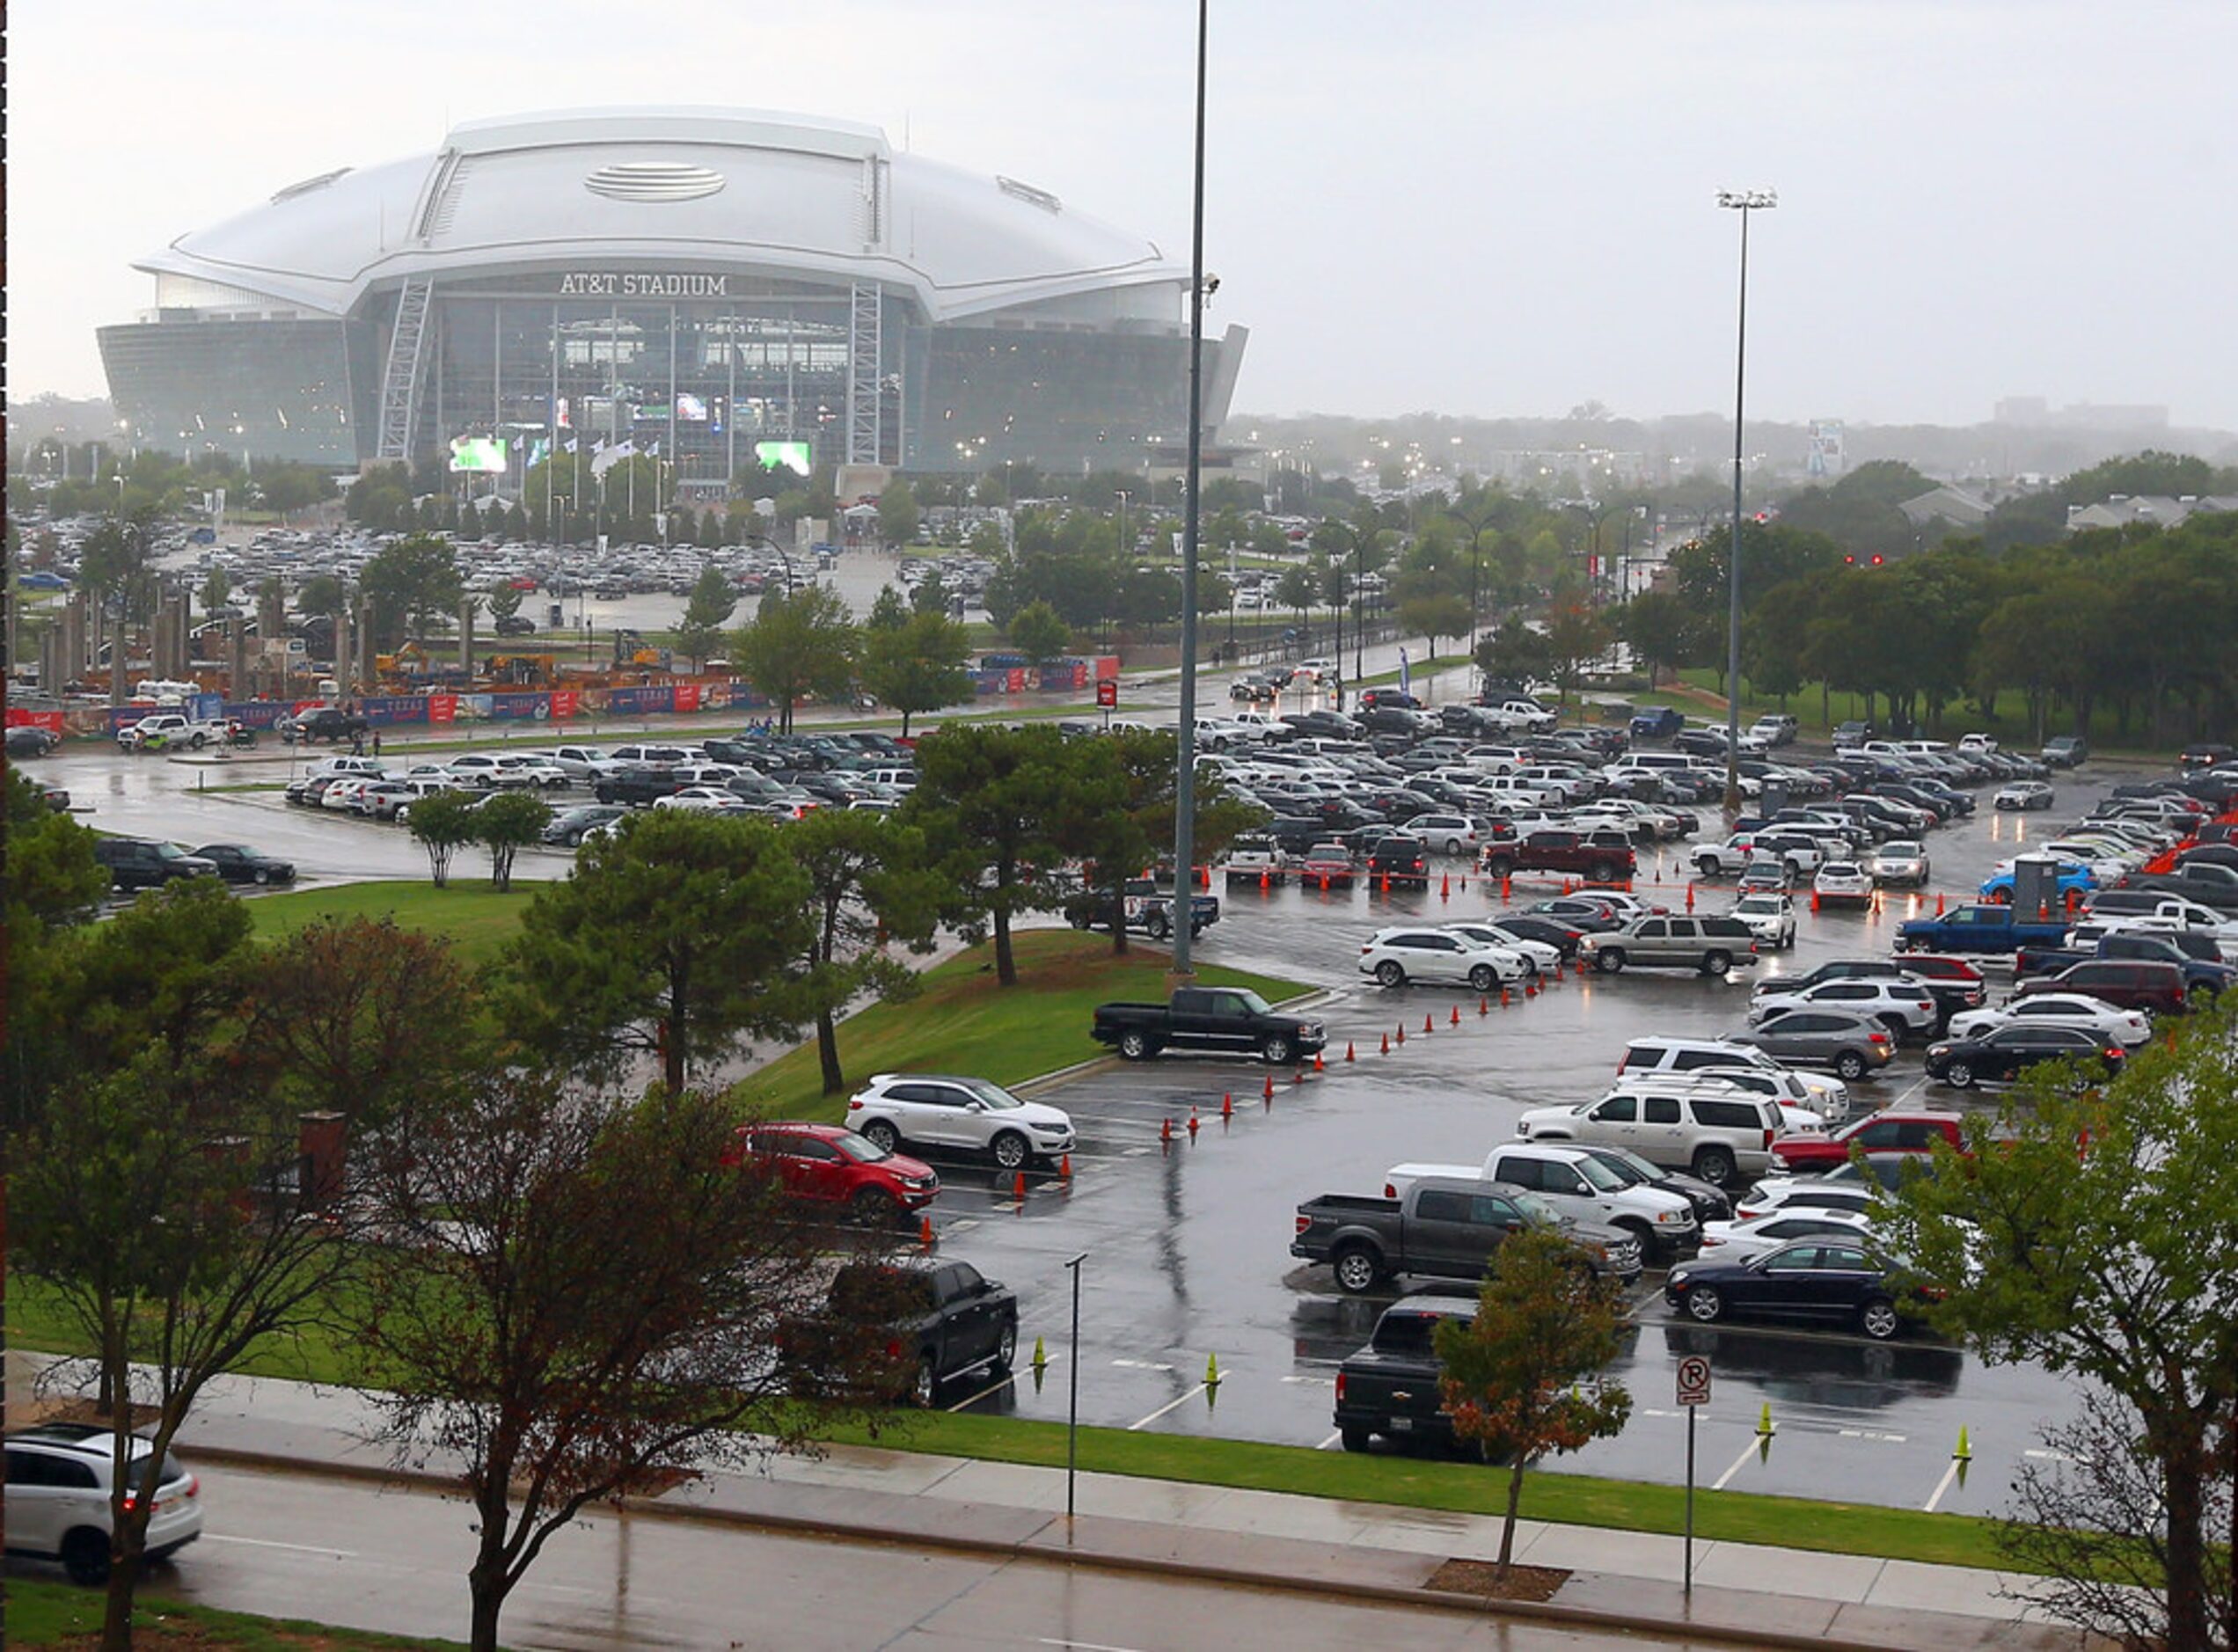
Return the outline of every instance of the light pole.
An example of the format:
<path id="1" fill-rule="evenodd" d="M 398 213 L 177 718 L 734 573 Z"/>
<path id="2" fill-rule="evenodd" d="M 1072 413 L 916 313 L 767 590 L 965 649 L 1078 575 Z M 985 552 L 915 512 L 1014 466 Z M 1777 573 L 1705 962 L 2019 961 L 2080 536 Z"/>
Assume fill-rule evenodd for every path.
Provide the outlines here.
<path id="1" fill-rule="evenodd" d="M 1744 449 L 1743 420 L 1745 378 L 1745 328 L 1749 220 L 1752 211 L 1777 207 L 1776 191 L 1769 190 L 1719 191 L 1717 205 L 1740 213 L 1739 276 L 1737 331 L 1736 402 L 1731 540 L 1729 557 L 1728 739 L 1724 808 L 1729 817 L 1738 814 L 1741 800 L 1737 764 L 1739 753 L 1741 595 Z"/>
<path id="2" fill-rule="evenodd" d="M 1177 743 L 1175 870 L 1177 900 L 1194 900 L 1194 852 L 1196 665 L 1197 586 L 1196 566 L 1200 532 L 1203 313 L 1204 303 L 1203 229 L 1206 76 L 1209 0 L 1199 0 L 1195 113 L 1186 510 L 1183 536 L 1181 667 Z M 1172 974 L 1176 982 L 1185 983 L 1193 977 L 1190 958 L 1193 921 L 1174 926 Z"/>
<path id="3" fill-rule="evenodd" d="M 1469 528 L 1470 616 L 1469 654 L 1473 661 L 1478 643 L 1480 606 L 1481 547 L 1482 534 L 1489 524 L 1492 510 L 1481 508 L 1474 517 L 1455 506 L 1448 513 Z"/>

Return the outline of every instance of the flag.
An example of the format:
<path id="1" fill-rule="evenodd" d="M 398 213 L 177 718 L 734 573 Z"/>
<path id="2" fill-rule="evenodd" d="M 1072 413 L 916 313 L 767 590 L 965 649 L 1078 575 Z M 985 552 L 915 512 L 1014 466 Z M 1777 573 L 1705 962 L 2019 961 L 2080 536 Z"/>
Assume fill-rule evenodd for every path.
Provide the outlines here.
<path id="1" fill-rule="evenodd" d="M 647 456 L 657 460 L 659 454 L 660 442 L 656 440 L 651 443 L 647 450 Z"/>
<path id="2" fill-rule="evenodd" d="M 577 439 L 571 435 L 561 444 L 561 450 L 570 455 L 574 455 L 577 450 Z"/>
<path id="3" fill-rule="evenodd" d="M 594 477 L 602 477 L 613 466 L 625 459 L 633 457 L 636 451 L 633 439 L 626 439 L 611 446 L 602 446 L 592 460 L 591 470 Z"/>
<path id="4" fill-rule="evenodd" d="M 1411 694 L 1411 678 L 1410 665 L 1406 647 L 1402 645 L 1399 651 L 1400 670 L 1400 690 L 1402 694 Z"/>

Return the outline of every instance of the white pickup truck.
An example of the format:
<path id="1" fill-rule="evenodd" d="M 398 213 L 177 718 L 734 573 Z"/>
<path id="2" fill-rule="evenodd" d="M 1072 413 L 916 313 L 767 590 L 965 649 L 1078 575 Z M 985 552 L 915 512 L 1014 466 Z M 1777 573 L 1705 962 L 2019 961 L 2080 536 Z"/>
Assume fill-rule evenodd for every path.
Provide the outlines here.
<path id="1" fill-rule="evenodd" d="M 221 720 L 200 720 L 175 712 L 157 712 L 118 730 L 116 738 L 121 749 L 130 751 L 155 747 L 199 749 L 213 744 L 223 744 L 230 735 L 230 725 Z"/>
<path id="2" fill-rule="evenodd" d="M 1635 1234 L 1645 1254 L 1669 1256 L 1697 1248 L 1700 1232 L 1691 1202 L 1682 1195 L 1662 1188 L 1628 1182 L 1591 1154 L 1574 1146 L 1515 1143 L 1495 1148 L 1480 1166 L 1415 1163 L 1398 1165 L 1386 1171 L 1384 1197 L 1401 1199 L 1414 1182 L 1426 1177 L 1473 1177 L 1518 1186 L 1541 1195 L 1563 1217 L 1621 1227 Z"/>

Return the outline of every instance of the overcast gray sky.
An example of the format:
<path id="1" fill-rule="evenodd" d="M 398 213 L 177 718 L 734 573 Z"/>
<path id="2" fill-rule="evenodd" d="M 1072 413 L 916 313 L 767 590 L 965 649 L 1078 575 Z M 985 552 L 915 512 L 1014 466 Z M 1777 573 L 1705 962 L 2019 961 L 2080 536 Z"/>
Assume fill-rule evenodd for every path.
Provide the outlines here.
<path id="1" fill-rule="evenodd" d="M 1730 406 L 1737 223 L 1712 204 L 1719 186 L 1775 186 L 1781 202 L 1752 232 L 1751 411 L 1772 418 L 1973 423 L 2002 395 L 2169 405 L 2177 423 L 2238 428 L 2238 128 L 2231 111 L 2238 4 L 2227 0 L 1213 0 L 1207 247 L 1223 284 L 1210 318 L 1254 330 L 1234 406 L 1241 412 L 1560 413 L 1591 398 L 1636 416 Z M 1020 177 L 1187 258 L 1193 7 L 1187 0 L 836 0 L 768 8 L 709 0 L 549 0 L 533 8 L 387 4 L 28 0 L 10 9 L 9 323 L 15 393 L 100 391 L 93 328 L 148 304 L 153 284 L 128 261 L 316 172 L 434 149 L 450 121 L 534 109 L 637 102 L 733 104 L 864 120 L 935 159 Z"/>

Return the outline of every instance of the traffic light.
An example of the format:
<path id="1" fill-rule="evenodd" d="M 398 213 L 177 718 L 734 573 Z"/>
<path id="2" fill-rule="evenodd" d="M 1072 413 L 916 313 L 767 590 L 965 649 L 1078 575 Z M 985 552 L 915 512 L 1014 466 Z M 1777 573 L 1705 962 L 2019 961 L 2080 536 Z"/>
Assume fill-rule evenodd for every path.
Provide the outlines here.
<path id="1" fill-rule="evenodd" d="M 1871 556 L 1871 566 L 1879 567 L 1884 565 L 1884 558 L 1882 554 L 1876 553 Z"/>

